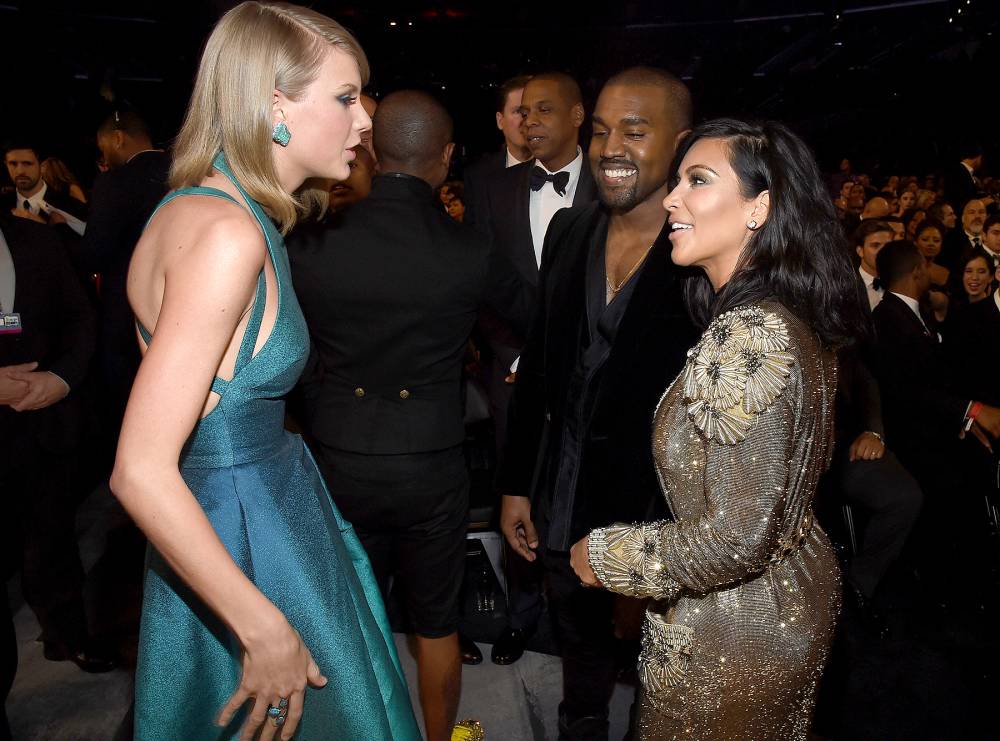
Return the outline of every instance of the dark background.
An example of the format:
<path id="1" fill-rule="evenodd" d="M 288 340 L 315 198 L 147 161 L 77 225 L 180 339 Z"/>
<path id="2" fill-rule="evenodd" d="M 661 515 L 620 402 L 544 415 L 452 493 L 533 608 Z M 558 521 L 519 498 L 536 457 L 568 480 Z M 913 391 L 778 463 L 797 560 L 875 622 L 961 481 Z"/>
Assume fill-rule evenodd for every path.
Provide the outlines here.
<path id="1" fill-rule="evenodd" d="M 434 90 L 455 116 L 461 161 L 500 145 L 492 114 L 494 87 L 511 75 L 560 68 L 578 77 L 590 106 L 605 79 L 618 69 L 637 64 L 660 65 L 683 77 L 694 91 L 697 116 L 736 115 L 776 118 L 791 124 L 811 142 L 825 170 L 833 170 L 841 157 L 850 156 L 857 171 L 924 175 L 953 160 L 960 141 L 973 136 L 987 147 L 986 171 L 1000 172 L 1000 136 L 996 100 L 1000 87 L 1000 3 L 995 0 L 919 0 L 904 2 L 805 0 L 580 3 L 574 6 L 545 2 L 426 2 L 308 3 L 354 30 L 371 60 L 373 75 L 369 88 L 377 97 L 402 87 Z M 182 118 L 203 41 L 220 14 L 236 3 L 227 0 L 152 3 L 86 0 L 69 3 L 0 0 L 0 27 L 6 51 L 4 115 L 0 118 L 0 140 L 25 133 L 39 140 L 47 153 L 63 157 L 86 184 L 95 175 L 93 130 L 114 105 L 132 105 L 151 122 L 156 140 L 168 145 Z"/>

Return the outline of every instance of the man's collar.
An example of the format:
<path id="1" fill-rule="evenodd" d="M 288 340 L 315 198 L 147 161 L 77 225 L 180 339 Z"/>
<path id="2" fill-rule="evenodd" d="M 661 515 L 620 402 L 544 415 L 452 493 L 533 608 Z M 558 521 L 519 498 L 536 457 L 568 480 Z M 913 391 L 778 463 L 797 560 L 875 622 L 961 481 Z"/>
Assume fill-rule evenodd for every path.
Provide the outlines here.
<path id="1" fill-rule="evenodd" d="M 859 272 L 864 281 L 867 286 L 871 287 L 874 280 L 875 280 L 876 276 L 872 275 L 866 270 L 863 265 L 859 265 Z"/>
<path id="2" fill-rule="evenodd" d="M 547 174 L 554 174 L 557 172 L 568 171 L 572 178 L 579 174 L 582 168 L 582 160 L 583 160 L 581 147 L 578 144 L 576 157 L 568 164 L 556 171 L 550 171 L 541 161 L 536 159 L 536 164 L 542 168 Z"/>
<path id="3" fill-rule="evenodd" d="M 37 205 L 44 202 L 44 197 L 47 191 L 47 183 L 43 180 L 40 179 L 41 186 L 37 192 L 31 196 L 26 196 L 19 191 L 16 191 L 19 207 L 22 205 L 24 200 L 28 200 L 33 205 Z"/>
<path id="4" fill-rule="evenodd" d="M 428 182 L 419 177 L 406 173 L 392 172 L 378 174 L 373 180 L 373 190 L 388 191 L 392 193 L 399 193 L 406 192 L 410 194 L 430 199 L 434 195 L 434 190 Z"/>

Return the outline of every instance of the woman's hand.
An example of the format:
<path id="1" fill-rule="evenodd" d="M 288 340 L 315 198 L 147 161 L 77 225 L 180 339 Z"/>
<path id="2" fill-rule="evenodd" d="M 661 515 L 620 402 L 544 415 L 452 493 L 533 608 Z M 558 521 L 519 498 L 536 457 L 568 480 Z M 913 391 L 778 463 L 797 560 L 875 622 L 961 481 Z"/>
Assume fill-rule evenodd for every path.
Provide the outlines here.
<path id="1" fill-rule="evenodd" d="M 292 738 L 301 719 L 306 686 L 323 687 L 327 682 L 299 635 L 282 616 L 275 626 L 264 631 L 262 635 L 244 642 L 243 667 L 240 685 L 220 713 L 218 724 L 225 727 L 247 699 L 253 699 L 253 706 L 240 735 L 240 741 L 250 741 L 259 737 L 255 734 L 260 731 L 259 741 L 270 741 L 276 738 L 284 740 Z M 286 715 L 282 725 L 278 726 L 267 714 L 269 705 L 277 708 L 282 699 L 287 700 Z"/>
<path id="2" fill-rule="evenodd" d="M 855 439 L 850 448 L 849 453 L 849 460 L 852 462 L 859 460 L 875 460 L 880 459 L 884 456 L 885 450 L 885 446 L 881 439 L 873 433 L 867 431 L 862 433 Z"/>
<path id="3" fill-rule="evenodd" d="M 570 559 L 572 568 L 580 580 L 582 585 L 588 587 L 603 587 L 592 568 L 589 561 L 588 543 L 589 545 L 589 535 L 585 537 L 572 546 Z"/>

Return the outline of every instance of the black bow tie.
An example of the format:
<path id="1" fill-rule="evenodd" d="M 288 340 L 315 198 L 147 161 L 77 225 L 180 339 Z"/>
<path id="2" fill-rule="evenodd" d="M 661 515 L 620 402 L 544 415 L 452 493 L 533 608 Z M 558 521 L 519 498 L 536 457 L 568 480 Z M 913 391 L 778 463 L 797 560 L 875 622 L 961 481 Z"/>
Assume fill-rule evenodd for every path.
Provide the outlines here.
<path id="1" fill-rule="evenodd" d="M 562 171 L 552 174 L 550 174 L 541 167 L 537 165 L 531 169 L 529 185 L 532 191 L 538 191 L 543 187 L 546 182 L 552 182 L 554 190 L 559 196 L 565 196 L 567 187 L 570 177 L 570 173 L 566 171 Z"/>

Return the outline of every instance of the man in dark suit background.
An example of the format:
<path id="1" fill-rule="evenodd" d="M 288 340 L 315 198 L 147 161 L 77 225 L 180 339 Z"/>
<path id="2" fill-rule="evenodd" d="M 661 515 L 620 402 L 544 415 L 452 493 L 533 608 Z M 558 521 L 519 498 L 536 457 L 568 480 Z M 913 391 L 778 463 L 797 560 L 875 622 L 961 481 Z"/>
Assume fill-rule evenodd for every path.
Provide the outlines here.
<path id="1" fill-rule="evenodd" d="M 938 335 L 921 314 L 919 302 L 931 285 L 925 261 L 911 241 L 894 241 L 882 247 L 876 258 L 878 274 L 887 287 L 883 298 L 872 314 L 877 335 L 875 365 L 881 391 L 886 440 L 906 469 L 917 479 L 925 496 L 924 510 L 915 533 L 916 555 L 924 569 L 938 577 L 947 574 L 954 583 L 958 570 L 971 577 L 975 569 L 951 569 L 955 556 L 954 549 L 968 547 L 972 541 L 966 537 L 972 524 L 980 522 L 981 501 L 969 494 L 966 473 L 960 464 L 962 443 L 972 443 L 972 439 L 960 440 L 960 436 L 974 437 L 986 447 L 991 445 L 988 437 L 1000 437 L 1000 409 L 964 393 L 950 369 Z"/>
<path id="2" fill-rule="evenodd" d="M 496 96 L 496 126 L 503 133 L 504 145 L 497 151 L 488 153 L 467 168 L 463 174 L 463 180 L 465 188 L 466 220 L 473 224 L 477 212 L 482 214 L 485 183 L 490 178 L 508 168 L 532 159 L 532 155 L 522 130 L 523 119 L 520 109 L 524 88 L 531 76 L 519 76 L 507 80 L 498 88 Z"/>
<path id="3" fill-rule="evenodd" d="M 74 258 L 82 270 L 101 275 L 97 362 L 100 384 L 99 393 L 105 456 L 109 463 L 113 456 L 127 400 L 140 359 L 133 318 L 126 293 L 127 270 L 134 248 L 149 217 L 168 189 L 169 157 L 163 150 L 154 148 L 148 128 L 139 115 L 132 111 L 122 110 L 110 114 L 97 130 L 97 144 L 110 170 L 95 180 L 91 198 L 88 225 L 82 241 L 74 247 Z"/>
<path id="4" fill-rule="evenodd" d="M 983 198 L 984 193 L 980 182 L 976 174 L 982 168 L 983 160 L 983 149 L 977 142 L 970 142 L 965 144 L 961 154 L 960 161 L 953 163 L 944 173 L 944 199 L 951 204 L 956 210 L 961 211 L 970 200 Z"/>
<path id="5" fill-rule="evenodd" d="M 3 577 L 7 576 L 21 563 L 23 595 L 41 623 L 45 657 L 51 660 L 72 660 L 85 671 L 98 672 L 113 669 L 113 663 L 94 649 L 89 639 L 82 592 L 84 577 L 76 542 L 75 515 L 79 494 L 78 459 L 83 431 L 83 410 L 78 390 L 86 374 L 94 349 L 94 319 L 92 310 L 60 240 L 49 227 L 0 212 L 0 313 L 5 315 L 0 340 L 0 427 L 3 431 L 3 443 L 0 447 L 0 494 L 10 527 L 4 541 Z"/>
<path id="6" fill-rule="evenodd" d="M 511 407 L 506 453 L 497 482 L 503 495 L 502 529 L 513 550 L 526 560 L 541 560 L 562 649 L 564 695 L 560 710 L 560 740 L 569 741 L 608 740 L 608 706 L 615 679 L 614 596 L 601 590 L 585 590 L 569 564 L 569 548 L 593 528 L 616 522 L 644 521 L 664 516 L 665 506 L 651 454 L 652 421 L 657 402 L 678 372 L 697 336 L 682 299 L 681 272 L 670 260 L 669 226 L 662 202 L 670 188 L 671 163 L 677 142 L 691 124 L 691 99 L 685 84 L 665 71 L 635 67 L 613 77 L 602 90 L 593 117 L 594 134 L 589 149 L 589 167 L 596 179 L 601 201 L 557 213 L 546 235 L 536 317 L 521 356 Z"/>
<path id="7" fill-rule="evenodd" d="M 525 281 L 536 287 L 546 229 L 557 210 L 593 202 L 596 198 L 596 188 L 579 144 L 579 134 L 585 115 L 580 88 L 572 78 L 562 72 L 535 75 L 525 86 L 520 109 L 529 150 L 535 159 L 506 169 L 486 181 L 480 209 L 474 214 L 471 223 L 493 239 L 495 245 L 504 250 Z M 492 658 L 498 664 L 511 664 L 522 655 L 527 638 L 534 629 L 542 608 L 538 569 L 528 569 L 523 562 L 511 559 L 508 566 L 510 624 L 494 644 Z M 507 434 L 507 410 L 512 391 L 511 385 L 522 343 L 500 320 L 486 312 L 480 322 L 480 330 L 487 340 L 492 357 L 488 382 L 491 413 L 494 420 L 498 459 L 502 459 L 504 440 Z"/>
<path id="8" fill-rule="evenodd" d="M 465 347 L 480 307 L 489 304 L 523 333 L 531 304 L 528 289 L 503 256 L 472 228 L 454 221 L 435 203 L 434 192 L 446 179 L 453 149 L 451 118 L 440 103 L 424 93 L 406 91 L 390 94 L 380 103 L 374 122 L 373 141 L 381 171 L 366 199 L 337 214 L 328 227 L 302 233 L 289 240 L 292 276 L 314 342 L 310 365 L 302 379 L 304 418 L 333 498 L 364 544 L 384 594 L 393 576 L 416 637 L 420 699 L 428 740 L 450 740 L 462 681 L 458 638 L 459 596 L 464 570 L 469 484 L 462 444 L 465 436 L 460 386 Z"/>

